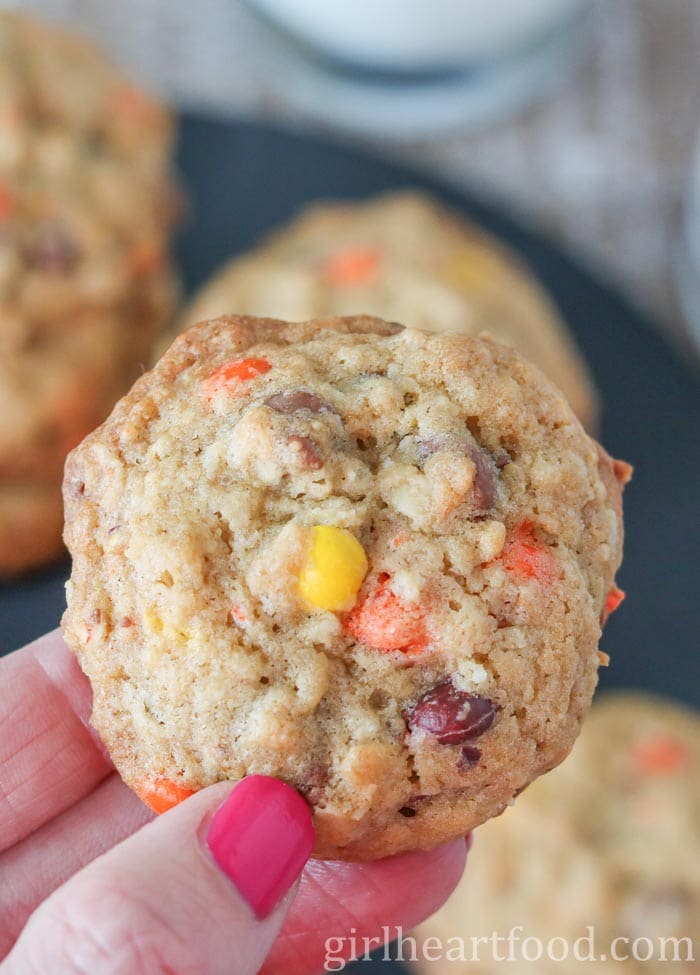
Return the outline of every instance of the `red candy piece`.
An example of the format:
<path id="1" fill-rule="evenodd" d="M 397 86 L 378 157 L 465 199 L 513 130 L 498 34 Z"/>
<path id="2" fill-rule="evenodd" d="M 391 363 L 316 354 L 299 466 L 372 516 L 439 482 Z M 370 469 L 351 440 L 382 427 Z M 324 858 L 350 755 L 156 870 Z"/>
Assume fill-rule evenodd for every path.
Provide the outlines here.
<path id="1" fill-rule="evenodd" d="M 231 362 L 220 367 L 204 381 L 204 395 L 209 403 L 220 392 L 225 391 L 231 395 L 238 396 L 246 394 L 246 390 L 240 388 L 240 384 L 264 374 L 271 370 L 272 366 L 268 360 L 261 358 L 248 358 Z"/>
<path id="2" fill-rule="evenodd" d="M 406 602 L 386 586 L 389 576 L 381 575 L 376 589 L 363 597 L 345 618 L 344 625 L 346 630 L 356 641 L 374 649 L 384 651 L 419 651 L 424 649 L 429 641 L 425 609 L 418 604 Z"/>
<path id="3" fill-rule="evenodd" d="M 555 578 L 557 574 L 557 564 L 550 550 L 539 543 L 533 533 L 534 526 L 529 522 L 523 522 L 511 531 L 501 556 L 502 563 L 509 573 L 523 579 L 533 579 L 543 584 L 550 584 Z"/>
<path id="4" fill-rule="evenodd" d="M 380 256 L 378 252 L 369 248 L 357 247 L 342 252 L 329 259 L 324 267 L 325 276 L 334 284 L 338 285 L 357 284 L 365 283 L 375 277 L 379 270 L 380 264 Z"/>
<path id="5" fill-rule="evenodd" d="M 450 679 L 446 679 L 424 694 L 409 711 L 404 714 L 409 730 L 420 729 L 428 733 L 442 745 L 471 744 L 491 727 L 495 718 L 496 709 L 492 701 L 474 694 L 457 690 Z M 475 748 L 464 750 L 463 764 L 476 763 L 480 757 Z"/>
<path id="6" fill-rule="evenodd" d="M 187 789 L 168 779 L 161 777 L 149 779 L 137 785 L 134 790 L 139 797 L 151 810 L 160 815 L 177 805 L 194 794 L 194 790 Z"/>
<path id="7" fill-rule="evenodd" d="M 670 775 L 678 773 L 686 766 L 688 759 L 688 752 L 682 742 L 670 737 L 654 737 L 641 742 L 637 746 L 635 750 L 635 758 L 642 772 L 654 775 Z"/>

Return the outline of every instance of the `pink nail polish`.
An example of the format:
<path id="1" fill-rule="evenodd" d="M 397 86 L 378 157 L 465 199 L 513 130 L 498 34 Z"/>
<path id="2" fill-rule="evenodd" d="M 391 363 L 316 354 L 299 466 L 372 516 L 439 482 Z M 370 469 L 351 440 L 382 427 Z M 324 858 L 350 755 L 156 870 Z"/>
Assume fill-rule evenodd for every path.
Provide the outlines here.
<path id="1" fill-rule="evenodd" d="M 299 875 L 312 850 L 314 837 L 310 810 L 303 798 L 293 789 L 279 780 L 255 774 L 242 780 L 215 813 L 208 831 L 206 841 L 214 860 L 250 905 L 259 920 L 268 916 Z"/>

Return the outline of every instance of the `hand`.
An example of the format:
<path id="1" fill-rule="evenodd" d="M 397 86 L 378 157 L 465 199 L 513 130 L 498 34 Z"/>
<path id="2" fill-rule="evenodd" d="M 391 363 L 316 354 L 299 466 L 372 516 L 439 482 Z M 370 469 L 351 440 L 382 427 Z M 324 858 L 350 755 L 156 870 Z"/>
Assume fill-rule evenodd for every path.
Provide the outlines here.
<path id="1" fill-rule="evenodd" d="M 261 777 L 211 786 L 156 820 L 122 782 L 88 723 L 91 698 L 89 684 L 56 631 L 0 661 L 0 975 L 83 975 L 232 974 L 262 971 L 268 975 L 312 975 L 324 966 L 326 938 L 347 939 L 334 957 L 353 953 L 348 936 L 380 938 L 383 927 L 409 929 L 441 905 L 456 884 L 463 868 L 467 844 L 460 840 L 426 853 L 412 853 L 363 864 L 311 861 L 303 869 L 312 837 L 309 812 L 297 793 L 275 780 Z"/>

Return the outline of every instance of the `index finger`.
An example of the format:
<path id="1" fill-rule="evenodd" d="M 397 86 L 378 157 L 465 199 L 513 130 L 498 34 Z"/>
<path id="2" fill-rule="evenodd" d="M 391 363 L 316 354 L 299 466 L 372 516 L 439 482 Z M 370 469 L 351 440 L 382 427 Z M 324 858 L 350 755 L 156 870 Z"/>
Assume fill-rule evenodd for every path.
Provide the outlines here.
<path id="1" fill-rule="evenodd" d="M 3 689 L 0 698 L 0 851 L 7 849 L 90 793 L 112 769 L 112 764 L 87 723 L 91 706 L 91 693 L 89 683 L 57 631 L 53 632 L 0 660 L 0 685 Z"/>
<path id="2" fill-rule="evenodd" d="M 447 898 L 459 881 L 465 864 L 467 845 L 464 840 L 456 840 L 428 851 L 414 851 L 371 862 L 353 863 L 311 860 L 307 865 L 293 905 L 280 934 L 261 970 L 261 975 L 310 975 L 320 971 L 339 970 L 341 962 L 364 954 L 404 934 L 409 935 L 412 927 L 434 912 Z M 332 970 L 327 966 L 331 960 L 337 965 Z"/>

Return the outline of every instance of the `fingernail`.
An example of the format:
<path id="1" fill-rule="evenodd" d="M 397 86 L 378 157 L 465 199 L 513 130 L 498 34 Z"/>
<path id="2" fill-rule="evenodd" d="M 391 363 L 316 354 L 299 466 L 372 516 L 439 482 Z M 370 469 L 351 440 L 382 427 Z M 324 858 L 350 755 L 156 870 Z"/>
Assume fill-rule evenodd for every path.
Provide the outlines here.
<path id="1" fill-rule="evenodd" d="M 215 813 L 207 834 L 206 841 L 214 860 L 234 884 L 260 920 L 267 917 L 297 879 L 312 850 L 314 834 L 309 807 L 296 791 L 279 780 L 265 776 L 253 775 L 242 780 Z"/>

